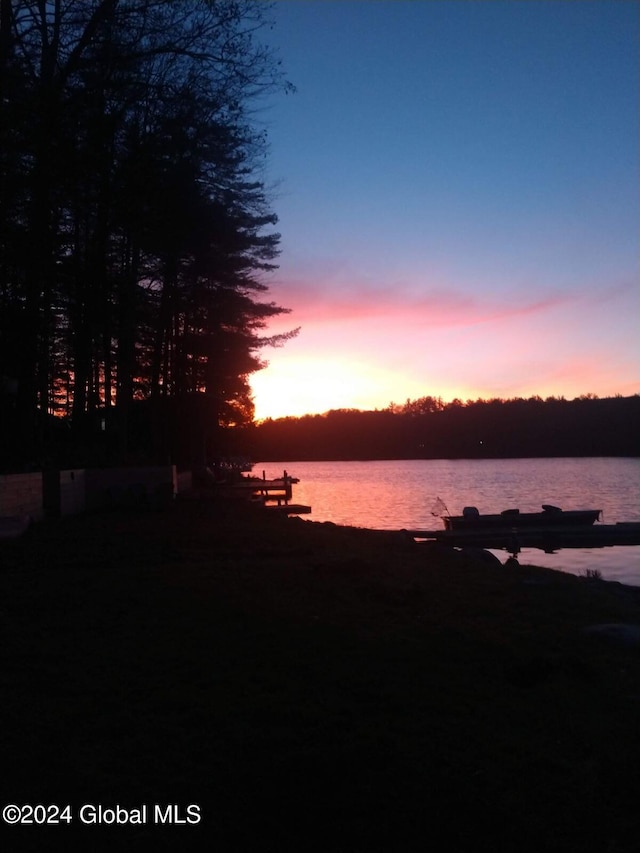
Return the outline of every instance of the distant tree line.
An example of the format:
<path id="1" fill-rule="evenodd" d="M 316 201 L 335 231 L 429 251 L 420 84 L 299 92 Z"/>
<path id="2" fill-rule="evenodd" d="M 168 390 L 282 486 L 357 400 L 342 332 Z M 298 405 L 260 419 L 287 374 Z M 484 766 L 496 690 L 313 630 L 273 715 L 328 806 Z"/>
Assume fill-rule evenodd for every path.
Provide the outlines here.
<path id="1" fill-rule="evenodd" d="M 0 469 L 44 464 L 64 446 L 79 465 L 79 447 L 98 461 L 126 460 L 137 453 L 159 458 L 177 452 L 184 455 L 205 453 L 216 427 L 251 422 L 254 409 L 247 377 L 262 366 L 260 348 L 282 343 L 288 336 L 263 336 L 268 319 L 287 310 L 265 299 L 264 273 L 274 269 L 280 237 L 260 170 L 266 150 L 264 133 L 256 129 L 250 107 L 263 93 L 287 87 L 274 54 L 255 39 L 269 6 L 255 0 L 0 0 Z"/>
<path id="2" fill-rule="evenodd" d="M 441 399 L 428 396 L 376 411 L 336 410 L 320 415 L 265 420 L 244 431 L 246 446 L 256 460 L 333 460 L 443 458 L 491 458 L 565 456 L 640 456 L 640 396 L 603 398 L 587 395 L 570 401 L 563 398 L 495 399 L 444 403 Z"/>

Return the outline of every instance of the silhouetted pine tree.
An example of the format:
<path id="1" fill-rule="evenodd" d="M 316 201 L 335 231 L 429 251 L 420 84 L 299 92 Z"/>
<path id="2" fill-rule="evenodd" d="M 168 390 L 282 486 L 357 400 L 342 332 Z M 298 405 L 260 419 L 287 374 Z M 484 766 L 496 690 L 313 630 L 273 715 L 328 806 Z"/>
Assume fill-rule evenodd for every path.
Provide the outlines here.
<path id="1" fill-rule="evenodd" d="M 260 275 L 273 268 L 279 240 L 265 187 L 252 177 L 265 152 L 264 137 L 252 128 L 248 107 L 255 97 L 284 85 L 274 54 L 255 40 L 267 7 L 256 0 L 77 0 L 73 3 L 1 0 L 0 37 L 1 106 L 0 321 L 0 404 L 13 424 L 11 446 L 24 461 L 43 455 L 52 414 L 68 415 L 76 442 L 91 441 L 98 415 L 117 438 L 113 448 L 126 457 L 133 401 L 151 399 L 156 452 L 168 449 L 160 437 L 164 401 L 200 394 L 201 428 L 250 419 L 253 412 L 247 377 L 260 366 L 259 348 L 283 340 L 260 335 L 269 318 L 286 310 L 259 297 L 266 291 Z"/>

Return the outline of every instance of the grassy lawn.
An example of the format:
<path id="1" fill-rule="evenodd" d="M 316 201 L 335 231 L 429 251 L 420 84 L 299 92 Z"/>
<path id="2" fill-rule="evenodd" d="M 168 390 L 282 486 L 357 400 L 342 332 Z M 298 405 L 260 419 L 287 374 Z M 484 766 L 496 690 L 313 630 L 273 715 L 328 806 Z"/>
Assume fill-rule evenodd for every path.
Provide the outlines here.
<path id="1" fill-rule="evenodd" d="M 404 541 L 401 536 L 272 517 L 224 502 L 184 502 L 164 512 L 106 514 L 40 524 L 23 540 L 0 543 L 3 802 L 72 804 L 73 825 L 4 828 L 8 849 L 291 851 L 595 851 L 613 853 L 638 849 L 640 773 L 640 651 L 585 635 L 588 625 L 611 622 L 640 623 L 640 591 L 534 568 L 494 566 L 461 554 Z M 82 803 L 133 808 L 152 804 L 200 805 L 198 825 L 83 825 L 76 816 Z"/>

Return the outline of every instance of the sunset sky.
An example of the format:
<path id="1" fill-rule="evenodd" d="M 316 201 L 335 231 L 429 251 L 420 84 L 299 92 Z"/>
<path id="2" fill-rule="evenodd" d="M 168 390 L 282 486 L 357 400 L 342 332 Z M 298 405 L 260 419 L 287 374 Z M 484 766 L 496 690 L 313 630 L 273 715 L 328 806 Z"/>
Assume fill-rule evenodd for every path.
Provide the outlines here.
<path id="1" fill-rule="evenodd" d="M 272 100 L 257 117 L 268 129 L 270 149 L 266 182 L 274 185 L 274 206 L 282 235 L 280 269 L 268 280 L 269 298 L 292 311 L 267 330 L 274 333 L 301 326 L 299 336 L 282 348 L 263 351 L 270 365 L 252 377 L 257 418 L 324 412 L 333 408 L 373 409 L 427 395 L 460 399 L 632 394 L 640 393 L 639 3 L 592 0 L 368 0 L 276 0 L 268 43 L 277 48 L 287 75 L 298 92 Z"/>

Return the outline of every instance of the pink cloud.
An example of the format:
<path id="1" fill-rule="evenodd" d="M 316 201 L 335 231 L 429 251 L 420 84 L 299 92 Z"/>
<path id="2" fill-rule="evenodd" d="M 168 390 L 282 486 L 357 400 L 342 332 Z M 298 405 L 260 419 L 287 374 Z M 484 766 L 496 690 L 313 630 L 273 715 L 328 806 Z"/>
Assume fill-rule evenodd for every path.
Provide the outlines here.
<path id="1" fill-rule="evenodd" d="M 533 299 L 527 294 L 513 293 L 506 296 L 494 294 L 479 297 L 454 287 L 439 285 L 429 287 L 421 292 L 404 284 L 380 286 L 369 283 L 343 283 L 336 287 L 335 281 L 328 284 L 317 275 L 281 280 L 276 288 L 279 300 L 291 310 L 291 319 L 304 326 L 334 323 L 377 320 L 383 318 L 391 322 L 414 323 L 426 327 L 463 327 L 545 312 L 579 297 L 574 295 L 551 292 Z"/>

